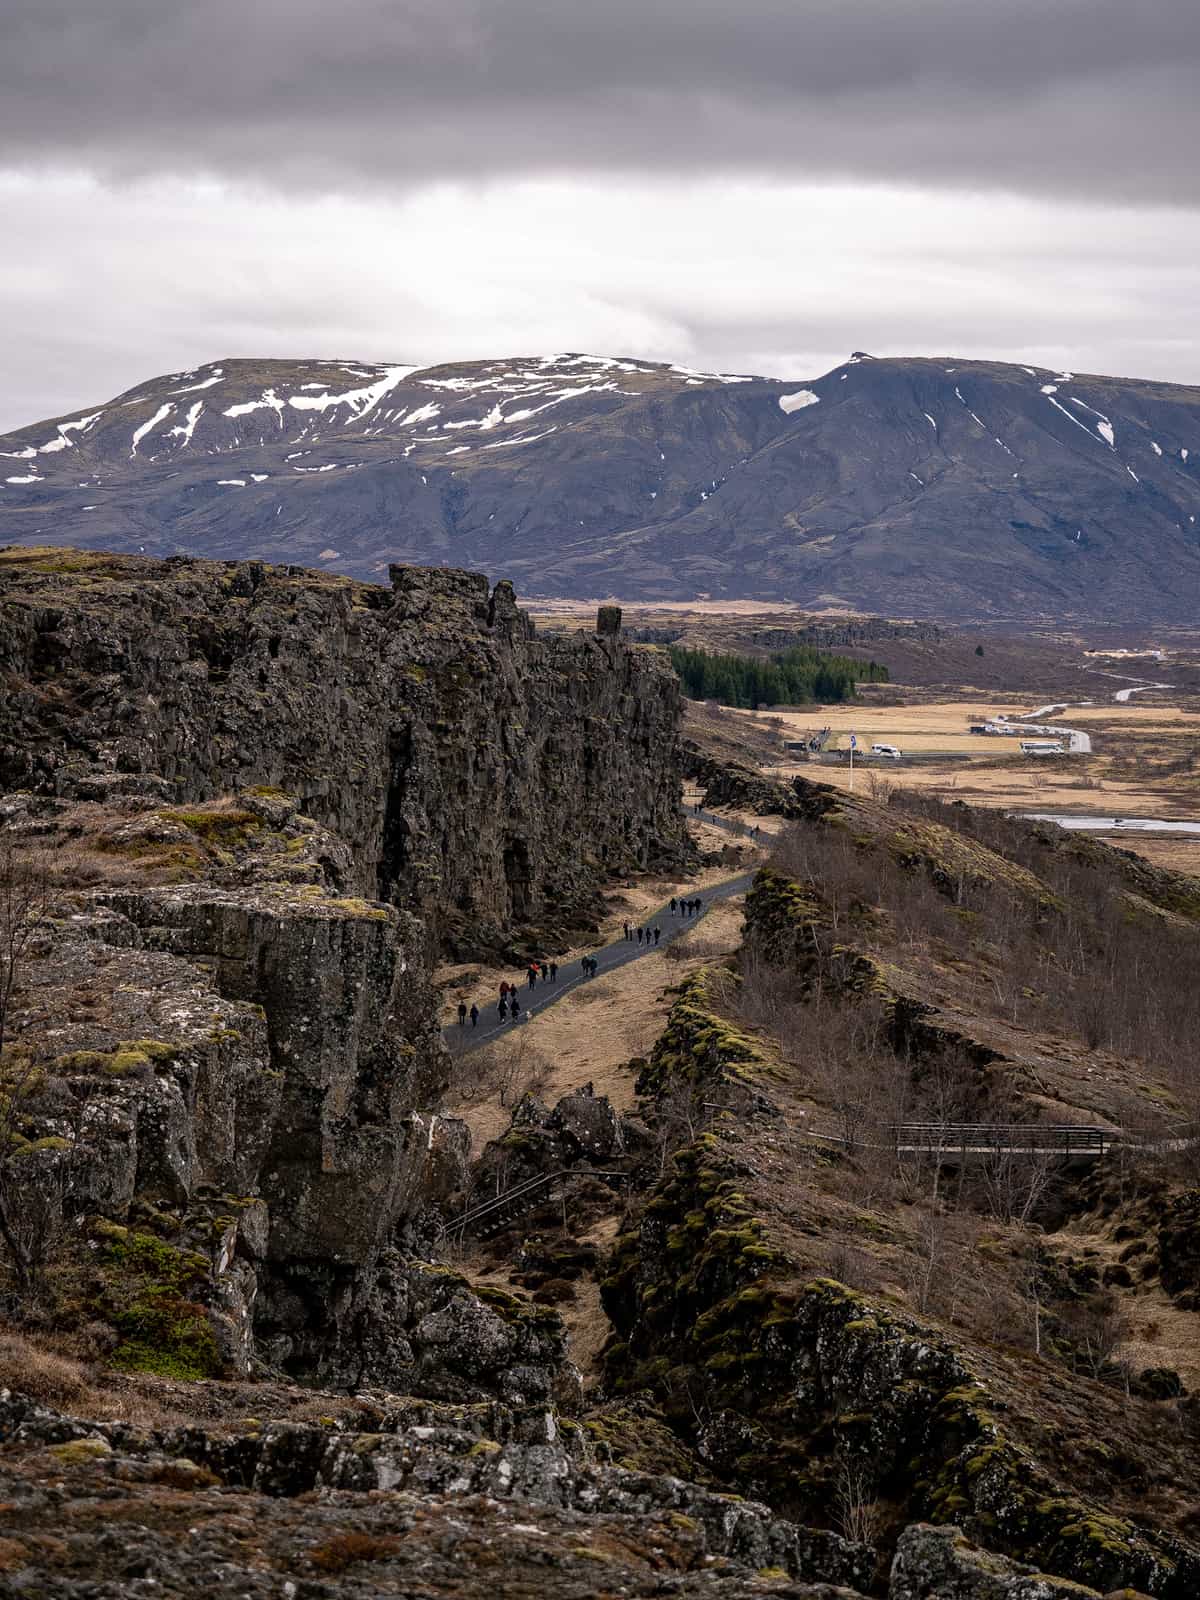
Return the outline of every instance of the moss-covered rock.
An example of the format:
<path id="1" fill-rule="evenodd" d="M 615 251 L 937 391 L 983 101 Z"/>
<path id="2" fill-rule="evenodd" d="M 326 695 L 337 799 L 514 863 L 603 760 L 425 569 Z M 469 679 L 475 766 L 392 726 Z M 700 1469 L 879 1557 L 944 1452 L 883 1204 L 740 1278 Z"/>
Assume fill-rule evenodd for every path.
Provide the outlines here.
<path id="1" fill-rule="evenodd" d="M 660 1035 L 636 1085 L 639 1094 L 655 1097 L 681 1081 L 706 1086 L 748 1090 L 764 1085 L 771 1073 L 770 1061 L 759 1045 L 745 1032 L 719 1013 L 714 992 L 715 971 L 704 967 L 688 976 L 676 990 L 664 1031 Z M 733 974 L 722 972 L 723 981 L 736 982 Z"/>

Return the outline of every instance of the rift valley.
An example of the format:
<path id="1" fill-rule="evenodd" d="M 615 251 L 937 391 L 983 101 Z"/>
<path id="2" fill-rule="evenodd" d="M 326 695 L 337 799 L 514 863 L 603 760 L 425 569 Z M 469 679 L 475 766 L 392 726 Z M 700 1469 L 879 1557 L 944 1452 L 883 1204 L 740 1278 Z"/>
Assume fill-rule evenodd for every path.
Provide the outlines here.
<path id="1" fill-rule="evenodd" d="M 773 776 L 739 754 L 727 718 L 690 716 L 665 651 L 624 632 L 615 606 L 584 628 L 537 628 L 508 585 L 456 570 L 393 566 L 386 586 L 293 566 L 8 547 L 0 571 L 0 1594 L 28 1596 L 643 1596 L 1055 1600 L 1120 1593 L 1189 1600 L 1200 1590 L 1200 1180 L 1193 1014 L 1200 975 L 1200 879 L 1109 844 L 878 782 L 851 791 L 810 770 Z M 499 1026 L 494 993 L 503 974 L 520 983 L 534 1018 Z M 483 1044 L 455 1020 L 457 998 L 480 1003 Z M 918 654 L 937 633 L 925 626 L 884 636 Z"/>

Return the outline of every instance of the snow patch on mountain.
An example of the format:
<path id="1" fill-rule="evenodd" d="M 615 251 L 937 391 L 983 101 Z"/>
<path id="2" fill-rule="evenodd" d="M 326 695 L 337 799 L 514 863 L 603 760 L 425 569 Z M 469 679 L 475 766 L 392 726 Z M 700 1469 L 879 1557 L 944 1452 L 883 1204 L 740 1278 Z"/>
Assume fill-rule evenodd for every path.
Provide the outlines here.
<path id="1" fill-rule="evenodd" d="M 207 389 L 223 382 L 222 369 L 217 368 L 213 375 L 198 383 L 190 385 L 180 389 L 172 391 L 176 395 L 189 393 Z"/>
<path id="2" fill-rule="evenodd" d="M 204 407 L 204 401 L 197 401 L 192 404 L 183 425 L 176 425 L 169 430 L 169 436 L 180 436 L 185 447 L 190 441 L 198 419 Z"/>
<path id="3" fill-rule="evenodd" d="M 132 456 L 137 453 L 137 447 L 142 440 L 174 411 L 174 404 L 168 403 L 161 406 L 150 419 L 134 431 L 132 438 L 130 454 Z"/>
<path id="4" fill-rule="evenodd" d="M 820 398 L 813 390 L 803 389 L 777 397 L 779 406 L 785 413 L 790 414 L 812 405 L 819 403 Z"/>
<path id="5" fill-rule="evenodd" d="M 237 417 L 250 414 L 260 409 L 270 409 L 276 412 L 280 427 L 282 427 L 282 418 L 285 402 L 276 395 L 273 387 L 266 390 L 258 400 L 239 403 L 227 408 L 223 414 L 229 417 Z"/>

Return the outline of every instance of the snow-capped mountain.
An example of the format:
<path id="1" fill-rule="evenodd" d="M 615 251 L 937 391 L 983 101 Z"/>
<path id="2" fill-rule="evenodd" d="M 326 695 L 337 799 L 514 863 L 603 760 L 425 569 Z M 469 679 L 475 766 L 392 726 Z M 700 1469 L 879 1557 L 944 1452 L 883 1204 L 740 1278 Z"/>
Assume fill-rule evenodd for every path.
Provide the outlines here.
<path id="1" fill-rule="evenodd" d="M 800 381 L 717 374 L 613 357 L 570 354 L 418 368 L 353 362 L 228 360 L 150 381 L 114 400 L 0 437 L 0 540 L 299 562 L 379 580 L 391 561 L 444 562 L 513 577 L 522 595 L 785 599 L 910 615 L 1193 621 L 1200 588 L 1200 389 L 983 362 L 856 357 L 821 378 Z"/>

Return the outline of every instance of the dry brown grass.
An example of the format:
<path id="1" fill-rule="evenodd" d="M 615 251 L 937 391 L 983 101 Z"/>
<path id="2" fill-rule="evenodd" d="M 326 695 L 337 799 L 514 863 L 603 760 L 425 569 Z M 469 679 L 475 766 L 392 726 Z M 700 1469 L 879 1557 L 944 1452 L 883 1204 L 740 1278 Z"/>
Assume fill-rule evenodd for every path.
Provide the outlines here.
<path id="1" fill-rule="evenodd" d="M 167 1385 L 152 1379 L 140 1379 L 106 1371 L 99 1363 L 72 1352 L 72 1340 L 12 1329 L 0 1332 L 0 1383 L 53 1408 L 96 1420 L 120 1420 L 148 1428 L 171 1426 L 183 1420 L 186 1413 L 176 1405 Z"/>

